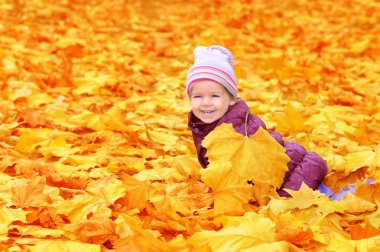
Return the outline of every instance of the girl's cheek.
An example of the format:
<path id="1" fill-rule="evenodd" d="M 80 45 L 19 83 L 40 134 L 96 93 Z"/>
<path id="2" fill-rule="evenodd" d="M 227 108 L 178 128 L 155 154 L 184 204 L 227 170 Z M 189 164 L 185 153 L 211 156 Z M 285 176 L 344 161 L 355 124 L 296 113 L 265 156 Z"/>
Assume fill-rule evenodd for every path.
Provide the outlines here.
<path id="1" fill-rule="evenodd" d="M 192 99 L 191 102 L 191 106 L 194 106 L 192 107 L 197 106 L 198 103 L 200 103 L 196 100 Z"/>

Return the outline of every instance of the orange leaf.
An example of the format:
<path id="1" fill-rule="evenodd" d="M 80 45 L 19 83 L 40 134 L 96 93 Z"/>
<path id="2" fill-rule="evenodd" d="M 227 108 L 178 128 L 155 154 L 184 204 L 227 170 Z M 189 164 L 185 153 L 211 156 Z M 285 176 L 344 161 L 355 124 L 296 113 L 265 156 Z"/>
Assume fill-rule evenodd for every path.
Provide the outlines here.
<path id="1" fill-rule="evenodd" d="M 12 191 L 12 200 L 14 204 L 18 207 L 39 206 L 47 205 L 52 200 L 48 196 L 43 193 L 44 188 L 45 184 L 45 177 L 35 177 L 35 178 L 26 182 L 22 180 L 16 180 L 14 184 L 11 189 Z"/>
<path id="2" fill-rule="evenodd" d="M 355 240 L 359 240 L 368 238 L 380 235 L 380 230 L 367 223 L 364 225 L 357 224 L 355 225 L 349 226 L 348 229 L 351 236 L 351 239 Z"/>
<path id="3" fill-rule="evenodd" d="M 115 229 L 116 225 L 113 221 L 108 218 L 100 217 L 93 217 L 88 220 L 84 220 L 77 223 L 64 226 L 64 229 L 68 231 L 73 233 L 75 236 L 79 238 L 84 242 L 99 244 L 103 244 L 108 240 L 117 238 L 116 231 Z"/>
<path id="4" fill-rule="evenodd" d="M 355 195 L 370 202 L 374 203 L 378 205 L 380 202 L 380 185 L 379 181 L 374 182 L 370 184 L 367 184 L 363 182 L 357 180 L 355 190 Z"/>
<path id="5" fill-rule="evenodd" d="M 313 237 L 313 233 L 308 223 L 303 222 L 296 217 L 290 213 L 280 214 L 276 219 L 276 236 L 277 240 L 282 240 L 290 242 L 297 245 L 302 245 L 309 244 Z"/>
<path id="6" fill-rule="evenodd" d="M 126 191 L 126 204 L 128 208 L 128 209 L 132 209 L 136 208 L 140 210 L 144 209 L 146 206 L 147 202 L 149 198 L 149 195 L 153 188 L 152 187 L 149 183 L 144 181 L 140 181 L 133 177 L 129 175 L 125 174 L 120 174 L 121 178 L 123 182 L 123 186 L 125 187 Z"/>

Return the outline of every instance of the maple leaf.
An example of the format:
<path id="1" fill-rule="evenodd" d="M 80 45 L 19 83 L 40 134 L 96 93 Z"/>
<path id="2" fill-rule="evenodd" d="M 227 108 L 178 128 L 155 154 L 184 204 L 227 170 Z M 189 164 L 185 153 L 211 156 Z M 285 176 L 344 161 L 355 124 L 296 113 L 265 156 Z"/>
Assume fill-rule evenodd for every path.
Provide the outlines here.
<path id="1" fill-rule="evenodd" d="M 24 109 L 26 110 L 20 111 L 19 116 L 18 122 L 21 124 L 26 124 L 33 128 L 38 127 L 47 127 L 51 126 L 49 121 L 47 119 L 45 114 L 43 114 L 36 110 L 28 109 Z"/>
<path id="2" fill-rule="evenodd" d="M 148 183 L 144 181 L 140 181 L 133 177 L 127 174 L 122 173 L 120 176 L 123 182 L 123 187 L 125 187 L 126 193 L 126 204 L 128 208 L 128 209 L 132 209 L 136 208 L 140 210 L 144 209 L 146 206 L 150 194 L 153 189 L 153 187 Z"/>
<path id="3" fill-rule="evenodd" d="M 216 214 L 234 214 L 238 215 L 244 213 L 243 204 L 247 203 L 250 197 L 252 197 L 252 187 L 248 184 L 247 184 L 245 179 L 239 176 L 233 169 L 230 162 L 215 162 L 210 164 L 207 169 L 201 171 L 201 178 L 204 183 L 212 188 L 212 194 L 214 197 L 214 208 Z"/>
<path id="4" fill-rule="evenodd" d="M 68 117 L 68 122 L 73 124 L 77 124 L 78 126 L 82 126 L 87 127 L 96 131 L 105 131 L 109 130 L 114 131 L 128 130 L 130 128 L 125 125 L 124 121 L 123 110 L 117 105 L 115 105 L 110 108 L 104 113 L 101 110 L 98 114 L 87 109 L 83 109 L 80 114 L 75 115 Z"/>
<path id="5" fill-rule="evenodd" d="M 190 249 L 187 244 L 182 244 L 178 245 L 174 244 L 172 245 L 163 241 L 157 237 L 154 233 L 144 229 L 139 221 L 134 218 L 130 216 L 125 214 L 121 214 L 115 221 L 117 224 L 117 230 L 121 231 L 118 236 L 122 237 L 114 242 L 114 246 L 117 251 L 150 251 L 157 252 L 186 251 Z"/>
<path id="6" fill-rule="evenodd" d="M 83 220 L 77 223 L 65 225 L 64 228 L 65 230 L 70 232 L 80 239 L 84 242 L 90 243 L 101 244 L 105 243 L 108 240 L 117 238 L 115 229 L 116 225 L 113 221 L 107 218 L 96 216 L 87 220 Z"/>
<path id="7" fill-rule="evenodd" d="M 16 150 L 18 151 L 30 153 L 34 151 L 39 147 L 44 147 L 50 143 L 52 138 L 58 138 L 58 141 L 62 144 L 63 139 L 68 139 L 76 137 L 74 133 L 56 130 L 49 128 L 34 129 L 28 128 L 23 131 L 19 138 L 15 147 Z"/>
<path id="8" fill-rule="evenodd" d="M 170 134 L 162 133 L 164 132 L 159 132 L 152 130 L 148 130 L 148 128 L 146 128 L 146 132 L 147 136 L 148 139 L 161 144 L 166 145 L 173 145 L 177 142 L 178 138 L 179 137 Z"/>
<path id="9" fill-rule="evenodd" d="M 307 209 L 313 206 L 318 206 L 318 209 L 315 210 L 324 216 L 326 216 L 336 211 L 343 213 L 346 208 L 337 202 L 330 199 L 325 195 L 313 190 L 303 183 L 298 191 L 286 190 L 291 196 L 291 198 L 283 199 L 277 199 L 273 198 L 268 204 L 267 206 L 274 215 L 277 215 L 291 211 L 303 209 Z"/>
<path id="10" fill-rule="evenodd" d="M 278 216 L 275 221 L 276 225 L 276 240 L 282 240 L 287 241 L 297 245 L 304 245 L 309 243 L 313 238 L 313 233 L 310 227 L 307 223 L 302 222 L 299 218 L 289 213 L 285 213 Z"/>
<path id="11" fill-rule="evenodd" d="M 20 180 L 16 180 L 11 188 L 12 192 L 12 200 L 14 204 L 18 207 L 39 206 L 48 204 L 52 200 L 48 196 L 43 193 L 45 184 L 45 177 L 35 177 L 34 179 L 26 181 Z"/>
<path id="12" fill-rule="evenodd" d="M 369 184 L 359 181 L 357 181 L 355 185 L 355 195 L 365 200 L 376 204 L 380 202 L 380 184 L 378 181 L 372 182 L 374 183 Z"/>
<path id="13" fill-rule="evenodd" d="M 60 251 L 64 252 L 79 251 L 98 252 L 102 251 L 100 245 L 94 244 L 85 243 L 73 241 L 57 240 L 39 240 L 41 241 L 37 241 L 35 245 L 31 246 L 27 246 L 30 251 L 33 252 L 37 252 L 41 251 L 52 252 Z"/>
<path id="14" fill-rule="evenodd" d="M 380 230 L 374 227 L 370 224 L 366 223 L 365 225 L 360 225 L 360 224 L 349 226 L 348 229 L 351 236 L 351 239 L 356 240 L 364 239 L 373 237 L 378 236 L 380 235 Z"/>
<path id="15" fill-rule="evenodd" d="M 358 240 L 352 240 L 334 232 L 334 233 L 331 234 L 331 239 L 326 249 L 330 251 L 345 252 L 354 252 L 358 251 L 359 252 L 372 251 L 374 252 L 378 250 L 378 245 L 380 241 L 380 237 L 378 236 L 370 238 Z"/>
<path id="16" fill-rule="evenodd" d="M 183 216 L 187 216 L 191 214 L 191 212 L 189 208 L 184 204 L 174 197 L 158 194 L 154 195 L 154 193 L 149 199 L 149 201 L 153 203 L 156 209 L 158 209 L 158 214 L 160 215 L 160 219 L 164 221 L 175 220 L 175 221 L 179 221 L 182 217 Z M 180 229 L 184 229 L 181 226 Z M 177 225 L 180 226 L 182 225 Z"/>
<path id="17" fill-rule="evenodd" d="M 165 189 L 166 196 L 170 196 L 174 197 L 187 207 L 193 211 L 202 208 L 209 207 L 213 202 L 212 196 L 208 193 L 210 188 L 200 181 L 190 181 L 188 182 L 183 182 L 175 184 L 169 184 Z"/>
<path id="18" fill-rule="evenodd" d="M 46 137 L 51 131 L 51 129 L 47 128 L 43 129 L 40 129 L 32 131 L 33 130 L 29 130 L 23 133 L 20 137 L 15 148 L 15 149 L 19 151 L 30 152 L 34 151 L 35 148 L 43 142 L 47 140 Z"/>
<path id="19" fill-rule="evenodd" d="M 32 95 L 28 97 L 28 101 L 29 105 L 33 108 L 37 108 L 41 106 L 51 104 L 57 101 L 56 100 L 56 99 L 50 95 L 46 93 L 35 93 L 37 94 L 32 94 Z M 47 118 L 40 118 L 44 121 L 40 122 L 39 123 L 39 124 L 43 123 L 50 127 L 52 126 L 50 121 L 46 121 Z"/>
<path id="20" fill-rule="evenodd" d="M 51 228 L 55 227 L 64 223 L 64 220 L 57 214 L 56 213 L 56 209 L 52 207 L 41 207 L 37 209 L 30 209 L 28 214 L 27 217 L 27 222 L 30 223 L 37 223 L 43 227 L 50 228 Z"/>
<path id="21" fill-rule="evenodd" d="M 28 213 L 28 211 L 25 211 L 21 209 L 14 209 L 3 206 L 0 206 L 0 222 L 7 225 L 15 221 L 27 222 L 26 217 Z"/>
<path id="22" fill-rule="evenodd" d="M 187 181 L 192 180 L 196 180 L 200 179 L 200 172 L 202 168 L 196 158 L 189 156 L 178 156 L 173 160 L 172 165 L 180 174 L 184 176 L 184 180 Z"/>
<path id="23" fill-rule="evenodd" d="M 74 78 L 74 85 L 78 87 L 77 88 L 73 90 L 73 93 L 77 95 L 84 94 L 90 94 L 94 95 L 102 93 L 107 95 L 109 91 L 103 86 L 108 85 L 114 85 L 117 81 L 118 80 L 114 77 L 116 76 L 108 75 L 102 75 L 96 76 L 99 75 L 95 72 L 89 73 L 91 72 L 87 73 L 85 77 L 81 77 Z"/>
<path id="24" fill-rule="evenodd" d="M 72 223 L 76 223 L 82 220 L 85 220 L 89 214 L 103 216 L 108 218 L 111 214 L 111 210 L 107 207 L 109 203 L 104 200 L 104 199 L 94 196 L 87 195 L 83 194 L 84 195 L 75 195 L 72 199 L 64 201 L 58 201 L 53 203 L 52 206 L 57 209 L 56 213 L 59 214 L 65 215 Z"/>
<path id="25" fill-rule="evenodd" d="M 344 212 L 348 213 L 357 214 L 367 212 L 375 211 L 377 207 L 376 204 L 369 202 L 358 197 L 350 193 L 347 194 L 347 195 L 342 198 L 339 202 L 341 206 L 345 207 L 345 211 Z"/>
<path id="26" fill-rule="evenodd" d="M 262 183 L 271 185 L 275 188 L 279 188 L 283 182 L 284 176 L 287 170 L 287 163 L 290 159 L 285 153 L 285 148 L 278 143 L 274 138 L 270 136 L 268 132 L 261 128 L 253 135 L 249 138 L 237 133 L 233 128 L 231 124 L 222 124 L 207 136 L 202 143 L 207 149 L 207 154 L 210 164 L 216 161 L 230 161 L 234 171 L 242 180 Z"/>
<path id="27" fill-rule="evenodd" d="M 54 156 L 57 157 L 64 157 L 78 152 L 81 150 L 77 147 L 73 148 L 70 146 L 72 145 L 67 143 L 65 138 L 63 137 L 58 137 L 48 142 L 48 144 L 43 147 L 39 148 L 39 152 L 44 155 L 45 158 L 48 159 Z"/>
<path id="28" fill-rule="evenodd" d="M 16 164 L 18 159 L 16 157 L 9 155 L 1 155 L 0 158 L 0 171 L 2 172 L 6 170 L 7 168 L 11 167 L 15 164 Z"/>
<path id="29" fill-rule="evenodd" d="M 3 122 L 0 126 L 0 139 L 2 139 L 2 142 L 4 138 L 11 135 L 13 130 L 20 124 L 17 122 L 13 122 L 9 124 Z M 1 118 L 2 113 L 0 113 L 0 121 L 2 117 Z M 1 104 L 0 102 L 0 106 L 4 106 Z M 1 110 L 0 112 L 2 112 Z"/>
<path id="30" fill-rule="evenodd" d="M 285 108 L 283 115 L 279 116 L 274 116 L 273 115 L 272 120 L 276 122 L 276 130 L 277 130 L 283 134 L 286 134 L 300 132 L 307 132 L 311 129 L 310 128 L 309 126 L 305 125 L 306 118 L 299 112 L 289 103 L 288 103 Z"/>
<path id="31" fill-rule="evenodd" d="M 26 236 L 31 236 L 37 238 L 48 238 L 46 239 L 56 238 L 54 239 L 60 238 L 65 235 L 65 231 L 60 229 L 50 229 L 38 226 L 38 225 L 31 226 L 11 225 L 8 227 L 14 231 L 12 232 L 18 232 Z"/>
<path id="32" fill-rule="evenodd" d="M 186 177 L 185 175 L 181 174 L 174 168 L 157 168 L 153 169 L 145 169 L 134 175 L 135 178 L 141 181 L 158 181 L 175 182 L 182 181 L 187 178 Z"/>
<path id="33" fill-rule="evenodd" d="M 252 213 L 246 213 L 237 225 L 224 228 L 218 231 L 203 231 L 196 233 L 189 238 L 188 242 L 193 245 L 196 249 L 208 246 L 213 251 L 237 251 L 255 247 L 261 244 L 275 242 L 275 224 L 270 219 L 258 214 Z"/>
<path id="34" fill-rule="evenodd" d="M 244 0 L 230 1 L 215 1 L 210 5 L 203 1 L 171 1 L 165 4 L 154 1 L 96 1 L 96 6 L 88 1 L 6 1 L 0 5 L 0 83 L 0 221 L 0 250 L 9 251 L 182 251 L 292 251 L 377 251 L 379 246 L 380 202 L 377 182 L 367 185 L 357 180 L 368 178 L 380 179 L 379 122 L 380 88 L 378 84 L 380 69 L 376 61 L 380 56 L 377 25 L 379 6 L 370 0 L 354 4 L 349 1 L 323 1 L 323 8 L 313 8 L 319 4 L 312 1 L 281 2 Z M 242 167 L 260 154 L 250 155 L 238 144 L 248 140 L 236 139 L 222 143 L 216 154 L 229 158 L 225 160 L 211 159 L 210 171 L 200 168 L 185 116 L 190 107 L 184 93 L 186 72 L 192 61 L 192 49 L 197 45 L 208 45 L 211 40 L 227 47 L 233 52 L 235 62 L 234 71 L 239 80 L 239 94 L 251 109 L 265 121 L 268 129 L 274 129 L 318 153 L 327 161 L 330 171 L 324 182 L 335 191 L 356 180 L 355 195 L 348 195 L 337 202 L 303 185 L 299 191 L 289 191 L 293 198 L 278 198 L 275 191 L 282 179 L 283 171 L 266 167 Z M 257 211 L 256 216 L 229 216 L 238 212 L 242 215 L 249 211 Z M 236 152 L 223 151 L 224 145 L 239 146 Z M 278 147 L 265 145 L 254 149 L 271 151 Z M 38 177 L 45 179 L 44 186 L 33 181 Z M 255 184 L 246 190 L 247 178 Z M 333 22 L 326 22 L 331 16 L 340 16 Z M 256 162 L 267 166 L 266 160 Z"/>
<path id="35" fill-rule="evenodd" d="M 90 192 L 93 195 L 98 196 L 102 198 L 111 204 L 114 204 L 116 200 L 125 196 L 126 194 L 127 189 L 126 188 L 122 186 L 123 182 L 113 177 L 108 177 L 110 178 L 104 178 L 97 180 L 89 182 L 87 185 L 86 191 Z"/>

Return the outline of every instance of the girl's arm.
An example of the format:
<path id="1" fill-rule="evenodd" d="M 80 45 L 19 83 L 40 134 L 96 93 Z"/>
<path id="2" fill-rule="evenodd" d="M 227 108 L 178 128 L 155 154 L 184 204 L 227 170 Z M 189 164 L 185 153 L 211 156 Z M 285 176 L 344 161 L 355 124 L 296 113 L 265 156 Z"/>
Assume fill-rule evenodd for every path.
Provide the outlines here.
<path id="1" fill-rule="evenodd" d="M 292 159 L 287 163 L 288 171 L 284 178 L 284 183 L 278 191 L 280 196 L 290 196 L 284 189 L 298 190 L 301 186 L 302 182 L 314 190 L 318 189 L 319 185 L 322 183 L 323 179 L 326 175 L 328 170 L 327 166 L 325 162 L 317 153 L 308 151 L 301 145 L 295 142 L 290 141 L 288 142 L 284 142 L 280 134 L 273 131 L 268 132 L 282 145 L 286 148 L 286 154 Z"/>
<path id="2" fill-rule="evenodd" d="M 289 196 L 289 194 L 282 189 L 288 189 L 297 190 L 301 187 L 302 183 L 304 183 L 315 191 L 319 186 L 322 182 L 328 171 L 326 163 L 317 153 L 308 151 L 302 146 L 295 142 L 285 142 L 284 146 L 286 149 L 286 154 L 292 159 L 288 163 L 288 171 L 284 178 L 284 182 L 282 186 L 278 192 L 280 196 Z"/>

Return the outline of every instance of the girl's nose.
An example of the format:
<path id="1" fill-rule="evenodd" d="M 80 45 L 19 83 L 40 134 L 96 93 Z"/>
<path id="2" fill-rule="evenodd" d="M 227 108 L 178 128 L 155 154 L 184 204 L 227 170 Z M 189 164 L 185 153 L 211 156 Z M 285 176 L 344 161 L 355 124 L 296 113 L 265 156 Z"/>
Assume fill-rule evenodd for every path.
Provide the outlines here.
<path id="1" fill-rule="evenodd" d="M 202 105 L 210 105 L 211 103 L 211 99 L 208 97 L 204 97 L 202 100 Z"/>

